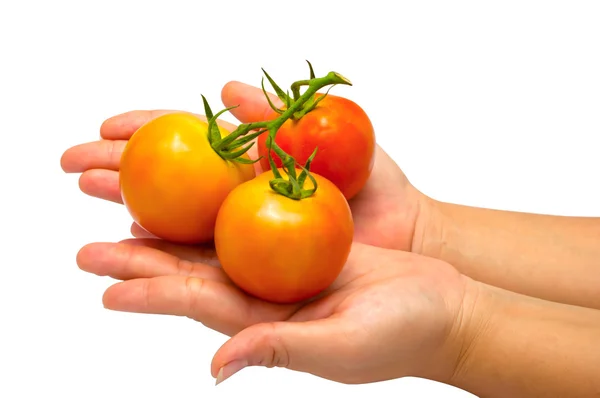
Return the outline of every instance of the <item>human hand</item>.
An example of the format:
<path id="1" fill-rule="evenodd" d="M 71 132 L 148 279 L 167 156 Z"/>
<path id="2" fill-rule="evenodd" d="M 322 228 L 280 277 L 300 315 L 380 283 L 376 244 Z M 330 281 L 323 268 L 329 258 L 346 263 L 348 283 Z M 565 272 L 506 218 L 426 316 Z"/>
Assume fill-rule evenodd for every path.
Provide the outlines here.
<path id="1" fill-rule="evenodd" d="M 383 149 L 377 145 L 374 166 L 370 177 L 361 192 L 349 201 L 355 224 L 355 241 L 385 248 L 410 251 L 420 208 L 422 203 L 428 199 L 412 186 L 402 171 Z M 225 107 L 241 106 L 229 110 L 241 123 L 250 123 L 263 120 L 273 114 L 272 110 L 261 89 L 242 83 L 233 81 L 225 85 L 222 91 L 222 101 Z M 283 107 L 281 100 L 274 95 L 270 95 L 271 102 L 278 107 Z"/>
<path id="2" fill-rule="evenodd" d="M 375 162 L 371 176 L 362 191 L 350 201 L 355 225 L 355 241 L 386 248 L 410 251 L 420 206 L 426 198 L 409 183 L 397 164 L 377 145 Z M 132 111 L 110 118 L 103 123 L 100 130 L 101 140 L 77 145 L 65 151 L 61 159 L 61 165 L 66 172 L 82 173 L 79 182 L 80 189 L 86 194 L 113 202 L 122 203 L 119 187 L 118 173 L 121 154 L 129 138 L 140 126 L 159 115 L 174 111 L 162 110 L 153 111 Z M 222 101 L 226 107 L 240 105 L 230 111 L 240 122 L 250 122 L 262 120 L 270 113 L 271 109 L 263 93 L 259 88 L 236 82 L 230 82 L 222 89 Z M 149 237 L 148 233 L 133 223 L 132 234 L 137 237 Z M 236 129 L 234 125 L 222 121 L 218 124 L 230 130 Z M 256 158 L 256 149 L 254 146 L 249 153 L 251 157 Z M 281 104 L 276 96 L 270 95 L 274 104 Z M 255 163 L 257 174 L 261 172 L 259 163 Z"/>
<path id="3" fill-rule="evenodd" d="M 232 337 L 214 356 L 211 371 L 219 383 L 244 366 L 280 366 L 345 383 L 365 383 L 407 376 L 423 377 L 444 382 L 450 377 L 463 345 L 461 330 L 468 319 L 457 314 L 469 314 L 469 293 L 474 283 L 461 275 L 446 263 L 412 254 L 355 243 L 347 264 L 337 280 L 326 291 L 310 302 L 290 305 L 278 305 L 258 300 L 245 294 L 234 286 L 220 268 L 213 250 L 174 245 L 158 239 L 131 239 L 118 243 L 96 243 L 85 246 L 77 255 L 77 262 L 83 270 L 100 275 L 107 275 L 123 281 L 108 288 L 103 297 L 105 308 L 121 311 L 187 316 L 213 329 Z"/>

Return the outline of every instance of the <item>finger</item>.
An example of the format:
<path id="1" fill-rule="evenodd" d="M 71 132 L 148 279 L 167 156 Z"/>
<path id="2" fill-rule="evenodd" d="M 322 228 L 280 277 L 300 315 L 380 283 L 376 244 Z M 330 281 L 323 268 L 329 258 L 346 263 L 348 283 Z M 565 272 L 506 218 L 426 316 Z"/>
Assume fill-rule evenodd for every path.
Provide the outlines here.
<path id="1" fill-rule="evenodd" d="M 147 122 L 163 114 L 176 112 L 178 111 L 169 111 L 158 110 L 154 111 L 134 111 L 115 116 L 105 121 L 101 128 L 101 136 L 105 139 L 97 141 L 86 143 L 74 146 L 66 150 L 61 157 L 61 166 L 64 171 L 70 173 L 76 173 L 85 171 L 91 169 L 100 169 L 119 170 L 120 159 L 128 140 L 137 129 Z M 230 131 L 234 130 L 236 126 L 225 121 L 218 120 L 218 124 Z M 195 115 L 203 120 L 206 120 L 205 116 L 199 115 Z"/>
<path id="2" fill-rule="evenodd" d="M 138 130 L 144 124 L 155 118 L 168 113 L 183 112 L 174 110 L 136 110 L 120 114 L 112 117 L 104 121 L 100 129 L 100 134 L 102 138 L 109 140 L 128 140 L 134 132 Z M 217 120 L 217 124 L 230 131 L 234 130 L 236 126 L 225 121 Z M 205 117 L 201 115 L 194 115 L 205 121 Z"/>
<path id="3" fill-rule="evenodd" d="M 178 112 L 174 110 L 135 110 L 116 115 L 105 120 L 100 127 L 100 134 L 102 138 L 109 140 L 128 140 L 135 131 L 144 124 L 153 119 L 164 114 Z"/>
<path id="4" fill-rule="evenodd" d="M 157 237 L 143 228 L 138 224 L 134 221 L 131 226 L 130 231 L 133 236 L 137 238 L 152 238 L 156 239 Z"/>
<path id="5" fill-rule="evenodd" d="M 235 81 L 231 81 L 224 86 L 221 93 L 221 97 L 224 107 L 239 106 L 229 111 L 242 123 L 249 123 L 267 120 L 273 117 L 273 112 L 263 92 L 260 88 Z M 270 99 L 276 107 L 280 108 L 283 104 L 279 98 L 273 94 L 269 94 Z"/>
<path id="6" fill-rule="evenodd" d="M 90 142 L 74 146 L 65 151 L 61 159 L 61 166 L 64 171 L 68 173 L 77 173 L 92 169 L 98 169 L 119 170 L 121 156 L 127 142 L 123 140 L 99 140 L 101 141 Z"/>
<path id="7" fill-rule="evenodd" d="M 283 322 L 263 323 L 252 326 L 240 332 L 225 343 L 216 353 L 211 364 L 211 373 L 217 380 L 217 384 L 232 376 L 236 372 L 248 366 L 283 367 L 294 370 L 307 372 L 335 380 L 338 376 L 338 372 L 347 354 L 343 354 L 346 339 L 340 339 L 335 337 L 344 335 L 347 327 L 342 318 L 332 318 L 302 322 Z"/>
<path id="8" fill-rule="evenodd" d="M 84 271 L 101 276 L 109 276 L 115 279 L 124 280 L 139 278 L 149 278 L 166 275 L 176 275 L 198 277 L 225 283 L 229 283 L 229 279 L 220 268 L 179 258 L 169 253 L 139 244 L 115 243 L 93 243 L 85 246 L 78 252 L 76 260 L 79 267 Z"/>
<path id="9" fill-rule="evenodd" d="M 181 245 L 168 242 L 164 240 L 153 238 L 141 238 L 137 239 L 128 239 L 121 242 L 122 243 L 130 245 L 136 245 L 158 250 L 188 261 L 200 263 L 216 267 L 220 267 L 220 263 L 218 259 L 213 245 Z"/>
<path id="10" fill-rule="evenodd" d="M 81 191 L 86 194 L 91 196 L 121 204 L 123 203 L 119 186 L 119 175 L 117 171 L 98 169 L 83 171 L 79 179 L 79 186 Z"/>
<path id="11" fill-rule="evenodd" d="M 179 276 L 164 276 L 148 279 L 136 279 L 118 283 L 108 288 L 105 293 L 103 299 L 104 306 L 109 309 L 120 311 L 181 316 L 192 318 L 210 328 L 230 336 L 255 323 L 286 319 L 295 308 L 291 306 L 279 306 L 254 299 L 246 295 L 232 285 L 226 284 L 209 279 Z"/>

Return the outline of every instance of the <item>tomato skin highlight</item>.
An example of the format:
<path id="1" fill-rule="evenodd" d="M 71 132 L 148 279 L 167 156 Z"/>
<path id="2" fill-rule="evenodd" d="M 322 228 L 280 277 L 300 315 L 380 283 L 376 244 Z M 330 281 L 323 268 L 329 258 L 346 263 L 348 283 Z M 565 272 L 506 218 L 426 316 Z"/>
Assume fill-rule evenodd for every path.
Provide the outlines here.
<path id="1" fill-rule="evenodd" d="M 298 163 L 304 164 L 315 148 L 318 148 L 316 156 L 311 165 L 311 171 L 324 177 L 334 183 L 342 192 L 348 201 L 362 189 L 370 175 L 374 164 L 375 150 L 376 143 L 374 129 L 368 116 L 360 106 L 348 99 L 328 94 L 315 108 L 297 121 L 290 119 L 283 124 L 276 134 L 275 142 L 287 153 L 295 158 Z M 257 139 L 259 156 L 264 156 L 261 160 L 261 167 L 265 170 L 269 169 L 268 152 L 266 145 L 267 134 L 263 134 Z M 272 152 L 277 167 L 281 167 L 282 163 L 278 156 Z M 274 112 L 269 117 L 274 118 L 279 115 Z"/>
<path id="2" fill-rule="evenodd" d="M 230 191 L 238 185 L 255 177 L 254 166 L 223 160 L 212 148 L 208 140 L 208 124 L 194 115 L 187 113 L 169 113 L 152 120 L 139 128 L 131 137 L 122 154 L 119 175 L 121 193 L 124 204 L 134 220 L 143 228 L 158 237 L 168 241 L 185 244 L 196 244 L 212 241 L 214 234 L 214 227 L 218 210 Z M 230 132 L 221 129 L 222 137 Z"/>
<path id="3" fill-rule="evenodd" d="M 294 303 L 313 297 L 331 285 L 340 273 L 350 253 L 354 229 L 352 217 L 347 201 L 334 184 L 320 176 L 312 173 L 318 183 L 318 189 L 313 196 L 300 200 L 294 200 L 274 192 L 269 185 L 269 180 L 273 178 L 272 170 L 234 188 L 223 203 L 218 215 L 215 230 L 215 247 L 223 269 L 233 282 L 246 293 L 267 301 L 278 303 Z M 312 184 L 307 180 L 306 187 L 311 188 Z"/>

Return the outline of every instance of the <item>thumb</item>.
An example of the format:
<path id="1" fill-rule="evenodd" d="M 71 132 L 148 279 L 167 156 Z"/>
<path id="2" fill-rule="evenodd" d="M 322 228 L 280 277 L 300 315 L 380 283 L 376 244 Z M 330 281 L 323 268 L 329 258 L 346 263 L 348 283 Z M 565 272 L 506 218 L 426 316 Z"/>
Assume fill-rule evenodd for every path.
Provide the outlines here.
<path id="1" fill-rule="evenodd" d="M 245 329 L 230 339 L 218 350 L 213 359 L 211 367 L 212 374 L 218 384 L 248 366 L 283 367 L 293 370 L 306 372 L 335 380 L 343 362 L 349 360 L 350 351 L 344 342 L 353 339 L 339 338 L 348 334 L 348 328 L 341 318 L 329 318 L 320 320 L 301 322 L 278 322 L 257 324 Z"/>
<path id="2" fill-rule="evenodd" d="M 276 115 L 270 106 L 264 93 L 260 88 L 235 81 L 231 81 L 224 86 L 221 93 L 221 98 L 225 107 L 238 106 L 229 111 L 242 123 L 251 123 L 271 119 Z M 274 105 L 280 109 L 283 105 L 280 99 L 276 95 L 269 93 L 269 97 Z"/>

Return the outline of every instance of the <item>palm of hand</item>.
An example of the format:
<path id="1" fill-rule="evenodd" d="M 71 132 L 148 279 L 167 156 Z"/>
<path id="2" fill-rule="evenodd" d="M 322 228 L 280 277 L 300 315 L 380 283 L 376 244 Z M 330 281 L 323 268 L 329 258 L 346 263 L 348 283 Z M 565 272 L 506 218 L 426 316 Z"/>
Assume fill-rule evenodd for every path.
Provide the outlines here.
<path id="1" fill-rule="evenodd" d="M 407 253 L 382 249 L 356 243 L 353 247 L 353 254 L 340 277 L 324 296 L 295 312 L 290 321 L 312 321 L 324 319 L 321 325 L 322 335 L 328 336 L 321 341 L 315 340 L 313 356 L 330 357 L 324 362 L 294 363 L 295 370 L 306 371 L 333 380 L 349 383 L 361 383 L 387 380 L 410 375 L 415 376 L 439 378 L 443 370 L 437 369 L 435 364 L 444 343 L 448 339 L 456 312 L 462 304 L 466 283 L 465 279 L 452 267 L 445 263 Z M 243 336 L 231 345 L 247 346 Z M 291 360 L 275 355 L 288 368 Z M 334 336 L 345 336 L 341 341 L 335 341 Z M 249 336 L 255 331 L 243 331 Z"/>
<path id="2" fill-rule="evenodd" d="M 374 168 L 370 177 L 362 191 L 350 201 L 353 216 L 355 223 L 355 241 L 383 248 L 411 251 L 412 239 L 414 232 L 421 194 L 412 186 L 398 166 L 381 148 L 377 145 Z"/>
<path id="3" fill-rule="evenodd" d="M 388 379 L 423 372 L 431 365 L 431 359 L 451 328 L 452 311 L 462 302 L 464 280 L 452 267 L 439 261 L 422 258 L 412 254 L 355 244 L 348 263 L 334 284 L 316 299 L 306 303 L 287 305 L 267 303 L 244 294 L 227 277 L 219 266 L 213 250 L 208 248 L 201 251 L 188 247 L 174 245 L 155 239 L 132 239 L 120 243 L 87 245 L 77 256 L 81 269 L 100 275 L 107 275 L 124 281 L 108 288 L 104 297 L 105 306 L 113 310 L 187 316 L 215 330 L 234 337 L 217 354 L 214 362 L 218 368 L 242 351 L 256 349 L 264 333 L 284 324 L 305 325 L 317 335 L 311 342 L 317 357 L 327 354 L 328 361 L 305 363 L 292 350 L 270 354 L 266 363 L 261 357 L 252 365 L 283 366 L 344 382 L 364 382 Z M 337 335 L 346 337 L 339 340 L 331 338 Z M 390 366 L 390 361 L 396 361 L 396 366 Z M 325 336 L 321 343 L 318 336 Z"/>

